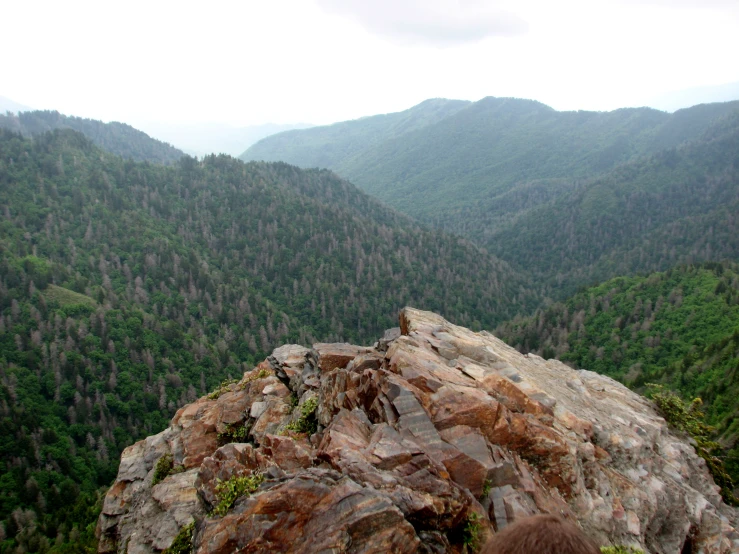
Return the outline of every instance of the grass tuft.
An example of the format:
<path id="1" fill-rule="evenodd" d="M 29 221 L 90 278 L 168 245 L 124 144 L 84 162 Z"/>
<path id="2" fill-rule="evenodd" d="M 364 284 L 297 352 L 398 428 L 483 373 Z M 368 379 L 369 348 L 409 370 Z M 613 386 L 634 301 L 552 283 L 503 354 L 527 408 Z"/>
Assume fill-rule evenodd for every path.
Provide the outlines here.
<path id="1" fill-rule="evenodd" d="M 217 400 L 221 395 L 231 391 L 233 385 L 240 381 L 237 379 L 225 379 L 215 390 L 208 394 L 207 398 L 211 400 Z"/>

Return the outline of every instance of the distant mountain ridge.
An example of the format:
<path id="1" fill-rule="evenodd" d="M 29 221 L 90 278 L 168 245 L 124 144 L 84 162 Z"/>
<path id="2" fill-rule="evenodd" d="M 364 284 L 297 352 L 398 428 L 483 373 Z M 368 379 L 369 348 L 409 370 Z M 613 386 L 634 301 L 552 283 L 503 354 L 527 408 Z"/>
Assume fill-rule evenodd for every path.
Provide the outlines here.
<path id="1" fill-rule="evenodd" d="M 26 111 L 13 115 L 0 114 L 0 127 L 21 133 L 25 136 L 36 136 L 55 129 L 71 129 L 82 133 L 95 144 L 108 152 L 137 161 L 146 161 L 168 165 L 180 159 L 185 153 L 168 144 L 152 138 L 145 133 L 123 123 L 115 122 L 105 123 L 101 121 L 60 114 L 56 111 Z"/>
<path id="2" fill-rule="evenodd" d="M 739 81 L 719 85 L 695 87 L 667 92 L 655 97 L 648 101 L 648 105 L 657 109 L 669 111 L 675 111 L 687 107 L 699 104 L 721 102 L 727 102 L 739 100 Z"/>
<path id="3" fill-rule="evenodd" d="M 303 130 L 287 131 L 264 139 L 250 148 L 239 157 L 243 160 L 285 161 L 283 158 L 286 154 L 292 161 L 288 162 L 301 167 L 320 167 L 331 168 L 362 153 L 367 149 L 415 130 L 427 127 L 455 113 L 471 103 L 466 101 L 441 99 L 429 99 L 407 110 L 401 112 L 371 116 L 349 121 Z"/>
<path id="4" fill-rule="evenodd" d="M 458 104 L 449 100 L 430 100 L 406 111 L 267 137 L 250 148 L 240 158 L 246 160 L 284 161 L 303 167 L 324 167 L 332 169 L 378 198 L 421 220 L 433 221 L 440 217 L 449 219 L 448 225 L 454 226 L 454 216 L 445 217 L 439 213 L 484 202 L 492 205 L 497 194 L 507 192 L 511 186 L 539 179 L 580 178 L 607 170 L 623 162 L 698 138 L 716 119 L 739 108 L 739 103 L 704 105 L 669 114 L 648 108 L 630 108 L 607 112 L 560 112 L 533 100 L 487 97 L 477 102 Z M 401 115 L 418 120 L 431 103 L 457 107 L 431 120 L 392 132 L 390 127 Z M 446 203 L 445 210 L 439 210 L 440 203 Z"/>
<path id="5" fill-rule="evenodd" d="M 535 256 L 546 246 L 546 253 L 569 258 L 566 243 L 550 244 L 553 234 L 562 235 L 562 227 L 552 230 L 550 219 L 561 219 L 560 208 L 577 197 L 585 186 L 591 187 L 595 179 L 619 178 L 625 187 L 641 170 L 659 173 L 663 178 L 676 177 L 672 164 L 677 158 L 700 166 L 723 182 L 723 191 L 730 195 L 733 167 L 730 139 L 715 141 L 717 134 L 733 134 L 734 115 L 739 113 L 739 102 L 699 105 L 670 114 L 649 108 L 632 108 L 606 112 L 559 112 L 537 101 L 490 97 L 458 106 L 443 116 L 395 134 L 388 131 L 389 123 L 402 114 L 423 114 L 425 103 L 404 112 L 301 131 L 292 131 L 262 140 L 245 152 L 241 159 L 282 160 L 304 166 L 327 166 L 393 207 L 425 223 L 462 235 L 522 268 L 537 271 L 540 260 L 521 264 L 522 258 Z M 564 277 L 569 293 L 577 286 L 614 275 L 603 268 L 581 272 L 575 267 Z M 695 172 L 681 175 L 683 185 L 699 195 Z M 630 270 L 652 270 L 665 267 L 651 261 Z M 550 265 L 544 278 L 551 284 L 559 270 Z M 640 179 L 646 195 L 655 182 Z M 669 210 L 660 214 L 660 221 L 670 222 Z M 680 149 L 687 143 L 704 144 L 693 149 Z M 594 240 L 594 234 L 577 236 L 582 241 Z M 677 257 L 687 263 L 686 252 L 677 251 Z M 371 140 L 362 129 L 374 128 Z M 711 168 L 700 156 L 708 156 L 713 162 Z M 521 237 L 526 236 L 532 240 L 523 244 Z M 611 213 L 615 221 L 622 217 L 617 213 Z M 450 101 L 438 100 L 440 106 Z"/>

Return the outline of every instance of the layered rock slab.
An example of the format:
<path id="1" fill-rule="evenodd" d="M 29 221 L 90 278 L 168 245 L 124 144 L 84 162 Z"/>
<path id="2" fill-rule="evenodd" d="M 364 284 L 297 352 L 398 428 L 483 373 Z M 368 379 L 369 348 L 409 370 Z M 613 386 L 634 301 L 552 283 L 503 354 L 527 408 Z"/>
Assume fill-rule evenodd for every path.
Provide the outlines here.
<path id="1" fill-rule="evenodd" d="M 194 521 L 193 547 L 198 552 L 462 552 L 518 518 L 537 513 L 556 513 L 575 522 L 600 543 L 633 545 L 651 553 L 679 553 L 688 543 L 693 552 L 716 553 L 738 552 L 737 511 L 724 505 L 703 461 L 688 444 L 671 433 L 648 401 L 606 377 L 533 356 L 523 356 L 486 332 L 476 333 L 452 324 L 435 314 L 407 308 L 400 313 L 400 331 L 391 330 L 372 348 L 343 344 L 285 345 L 228 389 L 180 409 L 166 431 L 129 447 L 123 454 L 118 478 L 106 497 L 98 528 L 101 552 L 158 552 L 170 545 L 179 529 Z M 214 515 L 220 482 L 260 475 L 259 488 L 236 499 L 224 516 Z M 155 463 L 167 453 L 181 470 L 152 485 Z M 294 432 L 296 421 L 313 417 L 312 435 Z"/>

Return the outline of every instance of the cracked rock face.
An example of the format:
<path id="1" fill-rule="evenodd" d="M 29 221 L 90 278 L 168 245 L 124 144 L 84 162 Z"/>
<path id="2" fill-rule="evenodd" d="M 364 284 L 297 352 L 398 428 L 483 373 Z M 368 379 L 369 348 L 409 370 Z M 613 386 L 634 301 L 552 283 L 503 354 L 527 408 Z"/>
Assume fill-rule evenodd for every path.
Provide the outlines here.
<path id="1" fill-rule="evenodd" d="M 98 524 L 99 552 L 153 553 L 167 548 L 181 529 L 194 521 L 193 550 L 199 553 L 270 552 L 444 553 L 469 551 L 471 527 L 478 543 L 516 519 L 538 513 L 554 513 L 575 522 L 598 543 L 632 545 L 651 553 L 675 554 L 689 544 L 692 553 L 739 553 L 738 512 L 724 505 L 703 461 L 688 443 L 672 434 L 648 401 L 609 378 L 530 355 L 525 357 L 486 332 L 476 333 L 454 325 L 435 314 L 407 308 L 400 313 L 400 331 L 391 330 L 371 348 L 340 344 L 317 344 L 311 349 L 295 345 L 282 346 L 234 385 L 180 409 L 167 429 L 124 450 L 117 480 L 107 494 Z M 223 516 L 213 514 L 219 498 L 219 484 L 258 474 L 264 478 L 253 493 L 238 496 Z M 177 471 L 152 485 L 157 460 L 171 454 Z"/>

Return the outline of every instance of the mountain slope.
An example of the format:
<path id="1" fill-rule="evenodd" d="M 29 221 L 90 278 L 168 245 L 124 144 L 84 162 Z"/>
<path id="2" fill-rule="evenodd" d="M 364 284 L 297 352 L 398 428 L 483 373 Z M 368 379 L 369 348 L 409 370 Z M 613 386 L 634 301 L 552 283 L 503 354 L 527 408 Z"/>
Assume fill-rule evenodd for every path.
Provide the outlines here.
<path id="1" fill-rule="evenodd" d="M 516 212 L 515 207 L 505 208 L 505 196 L 513 187 L 529 184 L 541 179 L 580 179 L 605 171 L 639 156 L 676 146 L 687 140 L 698 138 L 716 119 L 739 108 L 739 102 L 701 106 L 669 114 L 646 108 L 617 110 L 613 112 L 558 112 L 538 102 L 507 98 L 486 98 L 455 111 L 435 122 L 394 137 L 383 137 L 381 141 L 360 140 L 362 120 L 268 137 L 245 152 L 241 159 L 280 160 L 306 167 L 328 167 L 392 206 L 419 219 L 442 225 L 456 232 L 465 230 L 462 210 L 474 206 L 500 211 L 503 203 L 503 213 Z M 485 220 L 485 228 L 496 228 L 496 217 Z M 342 127 L 346 134 L 328 134 L 331 129 Z M 467 233 L 468 237 L 478 240 L 480 236 Z"/>
<path id="2" fill-rule="evenodd" d="M 339 158 L 321 159 L 311 151 L 324 127 L 264 139 L 244 154 L 249 157 L 269 156 L 308 165 L 325 164 L 390 205 L 425 222 L 466 237 L 526 271 L 532 271 L 558 298 L 574 291 L 577 286 L 621 274 L 665 268 L 680 262 L 737 256 L 731 211 L 736 189 L 736 138 L 739 127 L 739 102 L 701 105 L 669 114 L 646 108 L 617 110 L 613 112 L 559 112 L 534 101 L 490 97 L 457 110 L 434 123 L 376 143 Z M 341 151 L 347 144 L 334 136 L 335 142 L 323 146 Z"/>
<path id="3" fill-rule="evenodd" d="M 490 251 L 516 265 L 524 267 L 539 279 L 564 285 L 559 292 L 573 292 L 575 287 L 619 275 L 666 269 L 676 264 L 718 259 L 739 259 L 739 164 L 739 112 L 719 121 L 697 141 L 625 164 L 599 177 L 578 184 L 576 188 L 547 203 L 530 210 L 496 232 L 489 233 L 484 242 Z M 477 223 L 473 213 L 467 213 L 471 225 Z"/>
<path id="4" fill-rule="evenodd" d="M 735 481 L 739 484 L 739 265 L 728 263 L 681 266 L 666 272 L 636 277 L 620 277 L 579 292 L 564 302 L 555 304 L 528 318 L 518 318 L 499 327 L 495 333 L 522 352 L 534 352 L 547 358 L 552 357 L 611 376 L 639 389 L 649 382 L 663 383 L 689 399 L 701 397 L 710 423 L 717 427 L 725 445 L 732 447 L 727 465 Z"/>
<path id="5" fill-rule="evenodd" d="M 262 140 L 248 149 L 239 158 L 245 161 L 282 161 L 303 167 L 332 168 L 356 156 L 361 156 L 365 150 L 383 142 L 432 125 L 467 106 L 469 102 L 457 100 L 437 99 L 430 99 L 405 111 L 368 117 L 327 126 L 313 127 L 309 129 L 282 132 Z"/>
<path id="6" fill-rule="evenodd" d="M 525 280 L 500 261 L 466 241 L 424 229 L 382 205 L 328 171 L 305 171 L 284 164 L 244 163 L 226 156 L 210 156 L 200 161 L 185 156 L 172 167 L 123 160 L 98 149 L 79 133 L 67 130 L 39 135 L 33 141 L 0 129 L 0 203 L 4 209 L 0 229 L 0 509 L 6 547 L 44 553 L 59 535 L 61 544 L 91 542 L 90 513 L 94 517 L 95 491 L 114 477 L 121 450 L 135 440 L 162 429 L 175 410 L 266 355 L 279 342 L 351 341 L 369 343 L 393 323 L 398 309 L 408 302 L 428 306 L 472 327 L 492 326 L 536 302 Z"/>
<path id="7" fill-rule="evenodd" d="M 80 132 L 101 148 L 116 155 L 138 161 L 148 161 L 154 163 L 171 164 L 183 157 L 183 152 L 166 143 L 161 142 L 126 124 L 117 122 L 105 123 L 95 120 L 63 115 L 55 111 L 26 111 L 15 115 L 0 115 L 0 127 L 21 133 L 25 136 L 35 136 L 56 129 L 70 129 Z"/>

